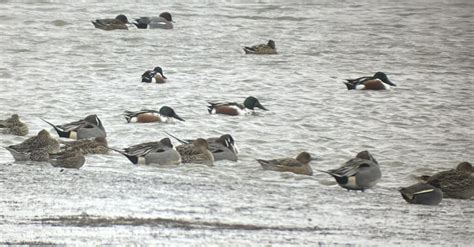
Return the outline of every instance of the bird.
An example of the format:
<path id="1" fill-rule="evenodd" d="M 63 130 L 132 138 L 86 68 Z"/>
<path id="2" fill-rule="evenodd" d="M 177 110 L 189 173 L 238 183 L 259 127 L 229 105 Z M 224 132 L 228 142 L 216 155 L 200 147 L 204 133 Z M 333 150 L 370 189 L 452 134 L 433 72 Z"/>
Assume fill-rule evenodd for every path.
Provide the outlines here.
<path id="1" fill-rule="evenodd" d="M 208 102 L 209 105 L 207 106 L 209 114 L 223 114 L 233 116 L 245 114 L 249 114 L 253 113 L 255 108 L 258 108 L 267 111 L 267 110 L 259 101 L 256 97 L 250 96 L 244 100 L 243 104 L 238 103 L 234 102 Z"/>
<path id="2" fill-rule="evenodd" d="M 111 148 L 111 149 L 120 153 L 126 157 L 134 164 L 143 164 L 147 165 L 156 166 L 177 165 L 181 163 L 181 157 L 172 144 L 170 138 L 164 138 L 157 142 L 148 142 L 135 145 L 129 147 L 122 150 L 115 149 Z"/>
<path id="3" fill-rule="evenodd" d="M 406 187 L 401 188 L 399 191 L 404 199 L 409 203 L 415 204 L 432 205 L 438 205 L 443 198 L 443 193 L 439 187 L 440 187 L 439 181 L 433 181 L 430 183 L 419 183 Z"/>
<path id="4" fill-rule="evenodd" d="M 29 138 L 23 142 L 18 144 L 8 146 L 6 148 L 12 155 L 16 161 L 47 161 L 49 158 L 48 154 L 58 153 L 60 149 L 60 144 L 56 139 L 52 138 L 48 131 L 43 129 L 44 130 L 39 131 L 37 135 Z"/>
<path id="5" fill-rule="evenodd" d="M 75 147 L 75 148 L 64 150 L 55 154 L 50 154 L 50 157 L 49 161 L 54 167 L 71 168 L 79 169 L 80 168 L 84 165 L 85 161 L 85 157 L 80 148 Z"/>
<path id="6" fill-rule="evenodd" d="M 2 129 L 2 133 L 7 134 L 11 134 L 19 136 L 25 136 L 28 134 L 29 130 L 27 125 L 21 121 L 18 114 L 12 114 L 11 117 L 4 120 L 0 120 L 0 129 Z"/>
<path id="7" fill-rule="evenodd" d="M 472 165 L 468 162 L 462 162 L 457 165 L 456 169 L 453 169 L 439 172 L 431 176 L 423 176 L 420 178 L 428 183 L 432 183 L 434 181 L 438 181 L 443 192 L 445 198 L 465 199 L 469 199 L 474 196 L 474 176 L 472 176 L 473 169 Z"/>
<path id="8" fill-rule="evenodd" d="M 180 121 L 186 121 L 175 113 L 174 109 L 170 107 L 166 106 L 162 106 L 159 111 L 147 109 L 143 109 L 139 111 L 125 111 L 124 114 L 127 123 L 134 122 L 140 123 L 159 122 L 173 122 L 175 118 Z"/>
<path id="9" fill-rule="evenodd" d="M 387 75 L 383 72 L 377 72 L 372 76 L 366 77 L 362 77 L 355 79 L 348 79 L 344 82 L 343 82 L 346 86 L 348 90 L 358 89 L 359 90 L 386 90 L 391 88 L 392 87 L 396 87 L 396 84 L 395 84 L 388 79 Z"/>
<path id="10" fill-rule="evenodd" d="M 264 170 L 270 170 L 282 172 L 291 172 L 297 174 L 305 175 L 309 175 L 309 176 L 313 175 L 313 170 L 309 164 L 311 160 L 314 160 L 308 152 L 300 152 L 296 158 L 281 158 L 269 160 L 257 159 L 260 164 Z"/>
<path id="11" fill-rule="evenodd" d="M 91 21 L 94 26 L 96 28 L 108 31 L 111 30 L 128 30 L 128 28 L 127 24 L 129 24 L 128 18 L 125 15 L 122 14 L 118 15 L 113 19 L 109 18 L 105 19 L 96 19 L 95 21 Z"/>
<path id="12" fill-rule="evenodd" d="M 338 168 L 329 170 L 328 171 L 320 170 L 319 171 L 326 173 L 334 177 L 336 181 L 340 186 L 349 190 L 359 190 L 363 191 L 367 189 L 372 188 L 380 179 L 382 175 L 378 163 L 368 151 L 362 151 L 357 154 L 356 157 L 346 162 L 345 164 Z"/>
<path id="13" fill-rule="evenodd" d="M 277 54 L 277 53 L 274 40 L 270 40 L 266 43 L 268 44 L 262 44 L 256 45 L 249 47 L 245 47 L 243 48 L 245 53 L 248 54 Z"/>
<path id="14" fill-rule="evenodd" d="M 165 83 L 167 82 L 167 78 L 168 77 L 164 76 L 163 71 L 161 67 L 157 66 L 152 70 L 148 70 L 143 73 L 141 77 L 141 82 L 148 83 L 158 83 L 160 84 Z"/>
<path id="15" fill-rule="evenodd" d="M 60 150 L 66 151 L 64 150 L 79 149 L 82 153 L 83 155 L 90 154 L 108 154 L 109 152 L 108 143 L 105 137 L 96 137 L 93 139 L 84 139 L 73 141 L 59 141 L 65 146 Z"/>
<path id="16" fill-rule="evenodd" d="M 173 25 L 174 21 L 173 22 L 172 15 L 168 12 L 163 12 L 161 13 L 160 13 L 159 17 L 141 17 L 134 20 L 137 21 L 133 23 L 137 28 L 142 29 L 173 29 Z"/>
<path id="17" fill-rule="evenodd" d="M 207 141 L 205 139 L 201 138 L 197 138 L 197 139 L 193 141 L 193 143 L 194 147 L 187 149 L 182 149 L 180 153 L 182 161 L 182 163 L 187 163 L 204 164 L 209 166 L 213 166 L 214 164 L 214 158 L 213 154 L 209 151 L 209 145 Z M 196 150 L 200 151 L 198 152 L 200 153 L 196 153 Z"/>
<path id="18" fill-rule="evenodd" d="M 104 127 L 101 121 L 96 114 L 86 116 L 84 119 L 60 125 L 55 125 L 43 119 L 42 120 L 52 126 L 56 131 L 60 137 L 68 138 L 77 140 L 81 139 L 85 139 L 99 137 L 106 137 L 106 132 Z"/>
<path id="19" fill-rule="evenodd" d="M 208 147 L 214 157 L 214 161 L 225 160 L 237 161 L 238 148 L 233 137 L 229 134 L 225 134 L 218 137 L 213 137 L 205 139 L 207 140 L 209 146 Z M 196 139 L 189 139 L 183 140 L 167 132 L 164 132 L 174 138 L 182 144 L 176 147 L 177 151 L 181 154 L 188 153 L 197 154 L 201 152 L 194 146 L 193 141 Z"/>

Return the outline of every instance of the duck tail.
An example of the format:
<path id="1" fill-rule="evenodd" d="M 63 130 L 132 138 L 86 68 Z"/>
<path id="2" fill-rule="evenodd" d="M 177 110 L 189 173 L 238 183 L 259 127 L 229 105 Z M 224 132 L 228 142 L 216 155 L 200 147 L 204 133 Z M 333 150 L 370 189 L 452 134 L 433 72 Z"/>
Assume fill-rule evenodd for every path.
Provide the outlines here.
<path id="1" fill-rule="evenodd" d="M 209 114 L 212 114 L 212 112 L 217 104 L 216 103 L 208 102 L 209 105 L 207 107 Z"/>
<path id="2" fill-rule="evenodd" d="M 356 89 L 356 84 L 354 84 L 348 81 L 344 81 L 346 82 L 343 82 L 346 86 L 348 90 L 352 90 Z"/>
<path id="3" fill-rule="evenodd" d="M 330 175 L 335 178 L 340 178 L 341 176 L 330 171 L 323 170 L 317 169 L 316 170 Z"/>
<path id="4" fill-rule="evenodd" d="M 57 133 L 58 133 L 59 137 L 68 138 L 70 137 L 70 131 L 63 131 L 63 130 L 59 128 L 55 125 L 49 122 L 42 118 L 39 118 L 42 120 L 53 127 Z"/>
<path id="5" fill-rule="evenodd" d="M 136 156 L 130 155 L 121 150 L 115 148 L 107 147 L 106 147 L 107 149 L 115 151 L 121 154 L 131 161 L 133 164 L 137 164 L 138 162 L 138 157 Z"/>
<path id="6" fill-rule="evenodd" d="M 169 133 L 166 131 L 164 131 L 164 133 L 173 138 L 179 142 L 183 144 L 189 144 L 189 142 L 179 138 L 175 136 L 170 133 Z"/>
<path id="7" fill-rule="evenodd" d="M 256 159 L 259 164 L 261 165 L 264 170 L 272 170 L 272 165 L 266 160 L 260 159 Z"/>
<path id="8" fill-rule="evenodd" d="M 123 114 L 128 124 L 129 123 L 130 123 L 132 118 L 133 118 L 134 115 L 133 112 L 129 111 L 125 111 L 124 114 Z"/>

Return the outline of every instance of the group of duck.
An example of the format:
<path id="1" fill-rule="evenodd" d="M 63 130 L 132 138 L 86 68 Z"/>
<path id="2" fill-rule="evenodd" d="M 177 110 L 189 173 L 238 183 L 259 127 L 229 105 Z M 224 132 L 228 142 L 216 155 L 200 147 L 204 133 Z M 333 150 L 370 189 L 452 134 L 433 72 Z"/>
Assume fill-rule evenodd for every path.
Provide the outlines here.
<path id="1" fill-rule="evenodd" d="M 18 144 L 5 147 L 16 161 L 50 162 L 53 166 L 67 168 L 81 168 L 85 162 L 85 154 L 106 154 L 113 150 L 123 155 L 134 164 L 143 164 L 153 166 L 170 166 L 189 163 L 195 163 L 213 166 L 215 161 L 224 160 L 237 161 L 238 148 L 233 137 L 229 133 L 217 137 L 190 139 L 181 139 L 169 133 L 165 133 L 181 143 L 175 147 L 169 137 L 156 141 L 137 144 L 123 149 L 109 147 L 106 139 L 107 135 L 105 128 L 97 115 L 93 114 L 79 120 L 59 125 L 42 120 L 51 125 L 62 139 L 53 138 L 47 130 L 43 129 L 36 135 Z M 463 161 L 454 169 L 440 172 L 431 176 L 422 176 L 418 178 L 421 182 L 399 190 L 405 200 L 410 203 L 433 205 L 439 204 L 443 197 L 470 199 L 474 194 L 474 180 L 472 164 Z M 332 176 L 340 186 L 348 190 L 365 190 L 374 187 L 382 176 L 379 164 L 369 151 L 362 151 L 338 168 L 325 171 L 317 170 Z M 130 23 L 125 15 L 119 15 L 113 19 L 98 19 L 92 22 L 96 28 L 107 30 L 128 29 L 130 25 L 140 28 L 152 28 L 173 29 L 173 21 L 170 12 L 163 12 L 157 17 L 141 17 Z M 256 159 L 263 169 L 284 172 L 290 172 L 303 175 L 314 175 L 310 162 L 315 159 L 307 152 L 302 152 L 294 158 Z M 257 109 L 268 111 L 256 97 L 249 96 L 242 103 L 232 102 L 208 102 L 207 109 L 210 114 L 223 114 L 232 116 L 246 114 L 254 114 Z M 144 109 L 137 111 L 125 111 L 123 115 L 127 123 L 171 122 L 176 120 L 185 121 L 170 106 L 162 106 L 158 111 L 153 109 Z M 349 79 L 344 82 L 348 90 L 386 90 L 396 86 L 383 72 L 378 72 L 371 76 Z M 20 120 L 18 114 L 14 114 L 9 118 L 0 121 L 0 128 L 3 134 L 25 136 L 29 133 L 27 125 Z M 161 67 L 157 66 L 153 69 L 145 71 L 140 78 L 143 83 L 166 83 L 167 79 Z M 277 54 L 275 43 L 272 39 L 266 43 L 242 48 L 246 54 Z"/>
<path id="2" fill-rule="evenodd" d="M 71 141 L 53 138 L 46 129 L 41 130 L 37 135 L 29 138 L 21 143 L 5 147 L 12 155 L 16 161 L 50 162 L 54 167 L 73 168 L 79 169 L 85 162 L 85 154 L 106 154 L 113 150 L 123 155 L 134 164 L 141 164 L 153 166 L 171 166 L 189 163 L 205 164 L 212 167 L 215 161 L 224 160 L 238 161 L 238 149 L 233 137 L 229 134 L 225 134 L 219 137 L 188 139 L 181 139 L 169 133 L 165 133 L 178 141 L 181 145 L 175 146 L 167 136 L 159 141 L 142 143 L 121 149 L 109 147 L 106 138 L 106 130 L 97 115 L 93 114 L 77 121 L 56 125 L 42 119 L 54 128 L 60 138 L 75 139 Z M 462 162 L 454 169 L 437 173 L 431 176 L 424 175 L 418 178 L 421 182 L 399 190 L 405 200 L 410 203 L 430 205 L 438 205 L 444 197 L 464 199 L 468 199 L 474 196 L 474 178 L 472 165 L 468 162 Z M 382 176 L 379 164 L 375 158 L 367 151 L 362 151 L 338 168 L 325 171 L 317 170 L 332 176 L 340 186 L 348 190 L 365 190 L 374 187 Z M 307 152 L 302 152 L 294 158 L 256 159 L 263 169 L 281 172 L 290 172 L 303 175 L 314 175 L 310 162 L 315 159 Z M 185 121 L 175 113 L 173 109 L 164 105 L 159 111 L 148 110 L 134 111 L 126 111 L 124 115 L 126 122 L 151 122 L 156 121 L 167 122 L 176 120 Z M 250 111 L 242 105 L 257 105 L 262 109 L 267 110 L 254 97 L 250 96 L 245 100 L 244 104 L 232 103 L 219 103 L 211 102 L 208 107 L 210 113 L 234 115 L 234 111 L 228 110 L 242 107 Z M 23 136 L 28 135 L 28 126 L 22 122 L 16 113 L 9 118 L 0 121 L 0 126 L 3 134 L 11 134 Z"/>

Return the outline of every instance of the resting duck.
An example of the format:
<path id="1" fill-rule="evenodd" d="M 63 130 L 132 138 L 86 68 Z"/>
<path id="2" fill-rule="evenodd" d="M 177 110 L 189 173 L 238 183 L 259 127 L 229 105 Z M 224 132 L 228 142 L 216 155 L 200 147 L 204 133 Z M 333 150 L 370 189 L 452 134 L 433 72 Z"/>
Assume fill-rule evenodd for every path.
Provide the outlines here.
<path id="1" fill-rule="evenodd" d="M 180 154 L 182 159 L 182 163 L 187 163 L 204 164 L 209 166 L 213 166 L 214 162 L 214 157 L 212 153 L 210 152 L 208 143 L 205 139 L 201 138 L 199 138 L 193 141 L 193 143 L 194 147 L 190 147 L 182 148 Z"/>
<path id="2" fill-rule="evenodd" d="M 127 24 L 129 24 L 128 18 L 125 15 L 122 14 L 118 15 L 113 19 L 109 18 L 105 19 L 96 19 L 95 21 L 91 21 L 92 23 L 96 28 L 108 31 L 109 30 L 120 30 L 120 29 L 124 30 L 128 30 L 128 28 Z"/>
<path id="3" fill-rule="evenodd" d="M 225 134 L 218 137 L 207 138 L 206 140 L 208 143 L 208 148 L 211 152 L 214 158 L 214 161 L 225 160 L 237 161 L 238 149 L 236 145 L 233 137 L 229 134 Z M 197 149 L 193 143 L 196 139 L 188 139 L 184 140 L 180 139 L 173 135 L 169 133 L 165 132 L 167 134 L 182 143 L 182 144 L 176 147 L 177 150 L 182 156 L 188 154 L 198 154 L 202 152 Z"/>
<path id="4" fill-rule="evenodd" d="M 262 44 L 256 45 L 249 47 L 245 47 L 243 48 L 245 53 L 248 54 L 277 54 L 277 53 L 274 40 L 269 40 L 267 44 Z"/>
<path id="5" fill-rule="evenodd" d="M 85 162 L 85 158 L 83 153 L 82 153 L 81 149 L 77 148 L 72 148 L 74 149 L 65 150 L 55 154 L 50 154 L 50 159 L 49 161 L 54 167 L 71 168 L 79 169 L 83 166 Z"/>
<path id="6" fill-rule="evenodd" d="M 84 155 L 89 154 L 106 154 L 109 152 L 108 143 L 105 137 L 97 137 L 93 139 L 83 139 L 75 141 L 60 141 L 64 146 L 60 149 L 64 151 L 66 150 L 79 149 Z"/>
<path id="7" fill-rule="evenodd" d="M 20 144 L 12 145 L 5 148 L 13 155 L 15 161 L 49 161 L 49 154 L 57 153 L 60 149 L 59 143 L 56 139 L 52 138 L 47 130 L 40 130 L 37 135 L 29 138 Z"/>
<path id="8" fill-rule="evenodd" d="M 140 81 L 147 83 L 166 83 L 167 77 L 166 78 L 163 74 L 163 71 L 161 67 L 157 66 L 152 70 L 148 70 L 143 73 L 141 78 L 143 79 Z"/>
<path id="9" fill-rule="evenodd" d="M 263 106 L 261 104 L 258 99 L 252 96 L 248 96 L 242 104 L 234 102 L 207 102 L 210 104 L 207 106 L 209 114 L 222 114 L 234 116 L 244 114 L 250 114 L 254 112 L 255 107 L 266 111 L 267 109 Z"/>
<path id="10" fill-rule="evenodd" d="M 440 185 L 438 181 L 434 181 L 430 184 L 424 183 L 420 183 L 407 187 L 401 188 L 399 191 L 404 199 L 409 203 L 415 204 L 432 205 L 436 205 L 440 203 L 443 198 L 443 193 L 440 188 Z"/>
<path id="11" fill-rule="evenodd" d="M 106 132 L 103 126 L 101 121 L 96 114 L 92 114 L 83 119 L 76 121 L 60 125 L 55 125 L 43 119 L 42 120 L 52 126 L 56 131 L 60 137 L 75 139 L 79 140 L 80 139 L 86 139 L 98 137 L 106 137 Z"/>
<path id="12" fill-rule="evenodd" d="M 170 138 L 164 138 L 157 142 L 150 142 L 134 145 L 129 147 L 122 150 L 111 149 L 118 152 L 125 156 L 134 164 L 141 164 L 150 165 L 154 166 L 177 165 L 181 163 L 181 157 L 172 144 Z"/>
<path id="13" fill-rule="evenodd" d="M 364 191 L 366 189 L 373 188 L 380 179 L 382 175 L 378 163 L 368 151 L 363 151 L 358 153 L 356 157 L 348 161 L 343 165 L 339 168 L 333 169 L 327 171 L 319 170 L 334 177 L 336 181 L 340 186 L 349 190 L 360 190 Z"/>
<path id="14" fill-rule="evenodd" d="M 10 118 L 4 120 L 0 120 L 0 129 L 2 129 L 2 133 L 7 134 L 11 134 L 19 136 L 25 136 L 28 134 L 29 130 L 27 125 L 21 121 L 18 114 L 12 114 Z"/>
<path id="15" fill-rule="evenodd" d="M 445 198 L 468 199 L 474 196 L 474 176 L 472 176 L 473 169 L 472 165 L 468 162 L 462 162 L 454 169 L 439 172 L 431 176 L 423 176 L 420 178 L 430 184 L 434 181 L 438 181 L 443 192 Z"/>
<path id="16" fill-rule="evenodd" d="M 296 158 L 282 158 L 269 160 L 257 159 L 257 160 L 261 165 L 264 170 L 270 170 L 282 172 L 291 172 L 296 174 L 307 175 L 311 176 L 313 173 L 311 166 L 309 164 L 313 159 L 309 153 L 305 152 L 301 152 Z"/>
<path id="17" fill-rule="evenodd" d="M 381 72 L 377 72 L 371 77 L 362 77 L 355 79 L 347 79 L 346 82 L 343 82 L 346 86 L 348 90 L 358 89 L 359 90 L 386 90 L 396 86 L 395 84 L 390 81 L 385 73 Z"/>
<path id="18" fill-rule="evenodd" d="M 180 121 L 186 121 L 174 112 L 173 108 L 166 106 L 162 106 L 159 111 L 147 109 L 143 109 L 139 111 L 125 111 L 124 114 L 125 118 L 128 123 L 133 122 L 139 123 L 162 122 L 173 122 L 175 118 Z"/>
<path id="19" fill-rule="evenodd" d="M 158 16 L 160 17 L 141 17 L 137 19 L 134 20 L 137 21 L 133 23 L 137 28 L 142 29 L 173 29 L 173 24 L 174 22 L 170 13 L 168 12 L 163 12 Z"/>

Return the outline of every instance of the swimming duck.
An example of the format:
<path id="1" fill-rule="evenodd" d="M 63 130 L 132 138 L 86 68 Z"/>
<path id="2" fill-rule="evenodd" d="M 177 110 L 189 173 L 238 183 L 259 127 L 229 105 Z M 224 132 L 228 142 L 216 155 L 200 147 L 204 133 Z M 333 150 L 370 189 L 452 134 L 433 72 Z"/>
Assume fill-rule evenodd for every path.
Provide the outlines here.
<path id="1" fill-rule="evenodd" d="M 210 104 L 207 106 L 209 114 L 222 114 L 234 116 L 244 114 L 249 114 L 253 113 L 255 107 L 267 111 L 267 109 L 263 106 L 261 104 L 258 99 L 252 96 L 248 96 L 245 100 L 243 104 L 238 103 L 234 102 L 207 102 Z"/>
<path id="2" fill-rule="evenodd" d="M 363 190 L 371 188 L 379 181 L 381 177 L 381 171 L 379 167 L 378 163 L 368 151 L 363 151 L 358 153 L 356 157 L 350 160 L 343 165 L 339 168 L 333 169 L 327 171 L 319 170 L 320 171 L 328 174 L 334 177 L 336 181 L 340 186 L 349 190 Z"/>
<path id="3" fill-rule="evenodd" d="M 109 18 L 105 19 L 96 19 L 95 21 L 91 21 L 92 23 L 96 28 L 108 31 L 109 30 L 128 30 L 128 28 L 127 24 L 129 24 L 128 18 L 125 15 L 122 14 L 118 15 L 113 19 Z"/>
<path id="4" fill-rule="evenodd" d="M 0 128 L 2 129 L 2 133 L 7 134 L 11 134 L 21 136 L 25 136 L 27 135 L 29 131 L 27 125 L 20 120 L 18 114 L 12 114 L 11 117 L 4 120 L 0 120 Z"/>
<path id="5" fill-rule="evenodd" d="M 160 17 L 141 17 L 137 19 L 135 19 L 136 23 L 133 23 L 137 28 L 142 29 L 157 29 L 155 28 L 164 29 L 173 29 L 173 22 L 171 14 L 168 12 L 163 12 L 158 16 Z"/>
<path id="6" fill-rule="evenodd" d="M 461 162 L 455 169 L 439 172 L 431 176 L 423 176 L 427 183 L 431 183 L 434 181 L 438 181 L 443 192 L 445 198 L 468 199 L 474 196 L 474 178 L 472 175 L 473 169 L 472 165 L 468 162 Z"/>
<path id="7" fill-rule="evenodd" d="M 85 162 L 85 158 L 80 148 L 73 148 L 71 149 L 65 150 L 55 154 L 50 154 L 50 159 L 49 161 L 54 167 L 71 168 L 79 169 L 83 166 Z"/>
<path id="8" fill-rule="evenodd" d="M 208 142 L 204 139 L 203 138 L 199 138 L 193 141 L 193 143 L 194 147 L 186 149 L 182 148 L 180 153 L 182 161 L 182 163 L 189 163 L 204 164 L 209 166 L 213 166 L 214 161 L 214 157 L 213 155 L 209 150 L 209 146 Z M 200 151 L 198 152 L 200 153 L 196 153 L 196 150 Z"/>
<path id="9" fill-rule="evenodd" d="M 42 120 L 52 126 L 56 131 L 60 137 L 68 138 L 73 139 L 86 139 L 98 137 L 106 137 L 106 132 L 103 126 L 101 121 L 96 114 L 92 114 L 83 119 L 69 123 L 64 124 L 60 125 L 55 125 L 43 119 Z"/>
<path id="10" fill-rule="evenodd" d="M 182 121 L 186 121 L 179 116 L 178 116 L 172 108 L 167 106 L 162 106 L 159 111 L 146 109 L 143 109 L 139 111 L 125 111 L 124 114 L 125 118 L 128 123 L 133 122 L 141 123 L 158 122 L 171 122 L 175 119 Z"/>
<path id="11" fill-rule="evenodd" d="M 440 187 L 439 181 L 434 181 L 430 184 L 426 183 L 420 183 L 407 187 L 401 188 L 399 191 L 404 199 L 408 202 L 414 204 L 432 205 L 436 205 L 440 203 L 443 198 L 443 193 L 439 187 Z"/>
<path id="12" fill-rule="evenodd" d="M 347 79 L 344 83 L 346 86 L 348 90 L 358 89 L 361 90 L 386 90 L 396 86 L 395 84 L 390 81 L 385 73 L 381 72 L 377 72 L 371 77 L 362 77 L 355 79 Z"/>
<path id="13" fill-rule="evenodd" d="M 79 149 L 84 155 L 89 154 L 105 154 L 109 153 L 109 150 L 107 141 L 105 137 L 97 137 L 93 139 L 83 139 L 75 141 L 61 141 L 61 143 L 65 145 L 62 149 L 63 151 L 68 150 L 75 149 Z"/>
<path id="14" fill-rule="evenodd" d="M 122 150 L 111 149 L 118 152 L 125 156 L 134 164 L 159 165 L 177 165 L 181 163 L 181 157 L 172 144 L 170 138 L 164 138 L 157 142 L 150 142 L 134 145 L 129 147 Z"/>
<path id="15" fill-rule="evenodd" d="M 166 83 L 167 78 L 168 77 L 164 76 L 163 71 L 161 67 L 157 66 L 152 70 L 148 70 L 143 73 L 141 77 L 143 79 L 140 81 L 147 83 Z"/>
<path id="16" fill-rule="evenodd" d="M 264 170 L 270 170 L 282 172 L 291 172 L 296 174 L 307 175 L 311 176 L 313 173 L 311 166 L 309 164 L 311 160 L 314 160 L 308 152 L 302 152 L 295 158 L 282 158 L 269 160 L 257 159 L 257 160 L 261 165 Z"/>
<path id="17" fill-rule="evenodd" d="M 37 135 L 29 138 L 23 142 L 19 144 L 13 145 L 6 147 L 6 148 L 12 155 L 16 161 L 29 161 L 27 160 L 36 161 L 47 161 L 49 158 L 48 154 L 56 153 L 59 151 L 60 147 L 59 143 L 56 139 L 52 138 L 47 130 L 40 130 Z"/>
<path id="18" fill-rule="evenodd" d="M 256 45 L 249 47 L 245 47 L 243 48 L 245 53 L 248 54 L 277 54 L 277 53 L 274 40 L 269 40 L 267 44 L 262 44 Z"/>
<path id="19" fill-rule="evenodd" d="M 225 134 L 218 137 L 207 138 L 206 140 L 209 146 L 208 147 L 214 157 L 214 161 L 225 160 L 237 161 L 238 149 L 236 145 L 233 137 L 229 134 Z M 194 146 L 193 142 L 196 140 L 190 139 L 184 140 L 180 139 L 170 133 L 164 132 L 177 140 L 183 144 L 176 147 L 177 151 L 182 155 L 189 154 L 197 154 L 202 153 Z"/>

